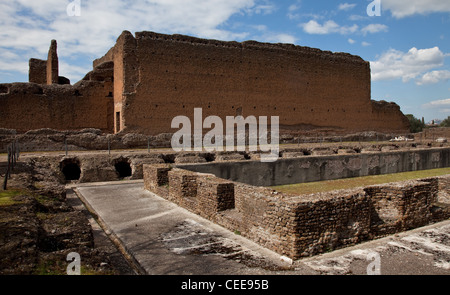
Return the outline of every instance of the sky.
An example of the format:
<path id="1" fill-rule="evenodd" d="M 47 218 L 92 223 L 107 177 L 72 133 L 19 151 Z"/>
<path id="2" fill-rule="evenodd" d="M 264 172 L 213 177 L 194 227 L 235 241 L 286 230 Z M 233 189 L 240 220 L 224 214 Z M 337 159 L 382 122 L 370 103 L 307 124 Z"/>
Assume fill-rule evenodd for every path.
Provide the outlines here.
<path id="1" fill-rule="evenodd" d="M 372 87 L 372 99 L 396 102 L 404 114 L 411 114 L 428 122 L 434 119 L 444 119 L 450 116 L 450 0 L 281 0 L 110 0 L 0 0 L 0 83 L 28 82 L 28 62 L 30 58 L 46 59 L 51 39 L 57 39 L 60 65 L 60 75 L 67 77 L 74 84 L 92 69 L 92 61 L 104 55 L 115 43 L 122 31 L 127 30 L 131 32 L 150 31 L 167 34 L 183 34 L 197 37 L 230 41 L 256 40 L 261 42 L 286 43 L 317 48 L 334 52 L 346 52 L 360 56 L 371 63 Z"/>

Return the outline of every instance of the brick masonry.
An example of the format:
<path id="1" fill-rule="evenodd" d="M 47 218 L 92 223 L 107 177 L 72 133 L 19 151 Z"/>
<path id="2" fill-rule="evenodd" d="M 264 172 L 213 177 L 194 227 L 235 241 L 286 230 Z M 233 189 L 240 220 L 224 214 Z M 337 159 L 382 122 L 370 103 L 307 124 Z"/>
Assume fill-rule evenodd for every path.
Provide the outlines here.
<path id="1" fill-rule="evenodd" d="M 448 193 L 449 187 L 450 175 L 420 180 L 402 182 L 316 194 L 296 196 L 283 194 L 268 188 L 253 186 L 218 178 L 210 174 L 204 174 L 171 167 L 167 164 L 143 165 L 145 188 L 165 198 L 230 230 L 240 234 L 280 254 L 295 259 L 318 254 L 424 225 L 437 220 L 450 218 L 448 205 L 442 205 L 446 199 L 439 200 L 439 195 L 443 192 Z"/>
<path id="2" fill-rule="evenodd" d="M 202 107 L 204 117 L 215 115 L 225 120 L 226 116 L 280 116 L 280 133 L 290 135 L 321 134 L 350 134 L 355 132 L 372 131 L 387 133 L 409 133 L 409 123 L 397 104 L 371 100 L 370 87 L 370 64 L 357 56 L 345 53 L 337 53 L 289 44 L 274 44 L 249 41 L 240 43 L 201 39 L 188 36 L 159 34 L 151 32 L 139 32 L 134 35 L 126 31 L 119 36 L 115 45 L 102 57 L 93 62 L 93 73 L 88 73 L 83 80 L 70 87 L 59 87 L 57 44 L 52 40 L 47 61 L 30 60 L 30 83 L 0 84 L 0 100 L 2 104 L 0 124 L 3 128 L 16 129 L 19 133 L 42 128 L 50 128 L 58 130 L 79 130 L 85 128 L 97 128 L 109 133 L 139 133 L 153 136 L 177 131 L 171 127 L 171 120 L 177 116 L 188 116 L 192 121 L 194 108 Z M 29 88 L 36 88 L 37 92 L 28 92 Z M 106 64 L 109 71 L 103 71 Z M 96 83 L 82 83 L 89 80 Z"/>

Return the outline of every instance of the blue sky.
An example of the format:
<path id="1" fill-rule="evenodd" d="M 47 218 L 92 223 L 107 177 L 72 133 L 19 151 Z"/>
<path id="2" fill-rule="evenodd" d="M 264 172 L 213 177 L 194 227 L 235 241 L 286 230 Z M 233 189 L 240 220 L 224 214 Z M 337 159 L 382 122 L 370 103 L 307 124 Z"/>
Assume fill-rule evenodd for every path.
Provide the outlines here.
<path id="1" fill-rule="evenodd" d="M 346 52 L 360 56 L 371 63 L 372 77 L 372 99 L 392 101 L 400 105 L 403 112 L 426 120 L 443 119 L 450 115 L 450 1 L 443 0 L 341 0 L 314 1 L 310 0 L 276 1 L 270 0 L 118 0 L 0 0 L 0 83 L 28 81 L 28 61 L 31 57 L 45 59 L 52 38 L 58 40 L 58 52 L 60 59 L 60 74 L 76 82 L 91 70 L 93 60 L 104 55 L 124 29 L 131 32 L 148 31 L 171 34 L 177 33 L 206 38 L 241 41 L 254 40 L 264 42 L 287 43 L 318 48 L 335 52 Z M 381 7 L 380 16 L 368 16 L 367 6 L 378 1 Z M 68 6 L 79 10 L 67 10 Z"/>

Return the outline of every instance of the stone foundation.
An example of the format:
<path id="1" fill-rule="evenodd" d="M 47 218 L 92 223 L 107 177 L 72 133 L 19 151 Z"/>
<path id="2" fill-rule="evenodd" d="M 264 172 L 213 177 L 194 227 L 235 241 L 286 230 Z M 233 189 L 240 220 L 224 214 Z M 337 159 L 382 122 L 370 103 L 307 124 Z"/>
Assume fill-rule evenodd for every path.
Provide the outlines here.
<path id="1" fill-rule="evenodd" d="M 146 189 L 226 228 L 242 235 L 271 250 L 294 259 L 322 253 L 428 224 L 434 221 L 450 218 L 449 209 L 445 206 L 437 206 L 439 198 L 443 193 L 446 197 L 449 189 L 450 175 L 420 180 L 395 183 L 308 195 L 295 196 L 283 194 L 268 188 L 258 187 L 219 178 L 213 175 L 194 172 L 172 167 L 168 164 L 144 165 L 144 181 Z"/>

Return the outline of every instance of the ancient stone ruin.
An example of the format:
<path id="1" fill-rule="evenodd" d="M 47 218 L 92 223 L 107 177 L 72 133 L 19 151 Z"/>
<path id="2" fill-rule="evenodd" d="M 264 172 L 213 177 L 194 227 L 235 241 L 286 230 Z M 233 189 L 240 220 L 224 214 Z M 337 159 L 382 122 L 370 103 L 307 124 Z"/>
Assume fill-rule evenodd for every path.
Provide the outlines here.
<path id="1" fill-rule="evenodd" d="M 30 59 L 29 83 L 16 83 L 0 84 L 0 100 L 2 104 L 0 122 L 2 128 L 15 130 L 19 133 L 45 128 L 57 130 L 81 130 L 87 128 L 94 128 L 106 133 L 134 133 L 153 135 L 176 132 L 171 127 L 171 122 L 174 117 L 182 115 L 192 119 L 194 107 L 202 107 L 204 117 L 215 115 L 223 119 L 227 116 L 280 116 L 280 134 L 301 134 L 305 132 L 321 132 L 329 134 L 345 134 L 367 131 L 386 133 L 408 133 L 409 123 L 396 104 L 371 100 L 370 64 L 359 57 L 344 53 L 336 53 L 287 44 L 272 44 L 249 41 L 240 43 L 201 39 L 182 35 L 166 35 L 149 32 L 139 32 L 134 35 L 127 31 L 121 34 L 116 43 L 104 56 L 93 62 L 93 69 L 80 81 L 71 86 L 67 78 L 59 76 L 56 40 L 52 41 L 47 60 Z"/>
<path id="2" fill-rule="evenodd" d="M 295 259 L 321 253 L 449 218 L 449 175 L 439 177 L 308 195 L 291 195 L 274 191 L 268 186 L 439 168 L 450 167 L 450 150 L 446 144 L 405 142 L 394 144 L 377 142 L 391 139 L 393 134 L 409 134 L 409 123 L 397 104 L 371 100 L 370 64 L 357 56 L 286 44 L 271 44 L 252 41 L 230 42 L 148 32 L 131 33 L 126 31 L 119 36 L 115 45 L 102 57 L 93 62 L 93 69 L 80 81 L 72 85 L 68 79 L 59 75 L 57 44 L 52 40 L 47 60 L 30 59 L 29 82 L 0 84 L 0 151 L 13 140 L 20 143 L 21 151 L 135 149 L 148 147 L 148 152 L 126 153 L 92 153 L 69 155 L 37 156 L 29 161 L 39 170 L 50 171 L 54 182 L 90 182 L 144 179 L 144 187 L 152 192 L 282 255 Z M 280 117 L 280 143 L 294 143 L 299 146 L 279 149 L 280 159 L 272 164 L 259 162 L 260 153 L 244 151 L 239 153 L 215 152 L 182 153 L 150 151 L 152 147 L 169 147 L 172 133 L 171 122 L 175 116 L 188 116 L 192 121 L 195 108 L 202 108 L 204 117 L 217 116 L 224 121 L 227 116 Z M 300 148 L 301 140 L 319 135 L 331 143 L 326 146 L 317 144 L 309 148 Z M 361 138 L 378 143 L 347 145 L 343 141 L 361 141 Z"/>
<path id="3" fill-rule="evenodd" d="M 389 173 L 446 167 L 450 166 L 450 148 L 438 148 L 434 149 L 362 154 L 319 156 L 309 156 L 281 159 L 274 163 L 263 163 L 256 161 L 218 162 L 190 164 L 143 164 L 144 188 L 226 228 L 233 232 L 237 232 L 263 246 L 292 259 L 315 255 L 362 242 L 422 226 L 450 217 L 449 205 L 450 175 L 438 177 L 311 194 L 288 194 L 279 192 L 269 187 L 275 185 Z"/>

